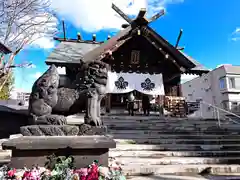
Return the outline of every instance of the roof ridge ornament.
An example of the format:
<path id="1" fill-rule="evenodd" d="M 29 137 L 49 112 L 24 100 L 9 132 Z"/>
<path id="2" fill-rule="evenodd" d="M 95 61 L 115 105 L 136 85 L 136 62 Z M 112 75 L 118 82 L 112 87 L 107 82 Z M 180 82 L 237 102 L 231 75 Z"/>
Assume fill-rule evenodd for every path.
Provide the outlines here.
<path id="1" fill-rule="evenodd" d="M 116 13 L 117 13 L 129 24 L 123 24 L 122 26 L 123 28 L 127 28 L 130 24 L 131 26 L 142 25 L 147 25 L 152 22 L 156 20 L 160 17 L 164 15 L 165 14 L 165 10 L 163 9 L 160 10 L 160 12 L 154 15 L 149 19 L 146 18 L 145 15 L 147 11 L 146 8 L 141 8 L 139 11 L 138 15 L 135 19 L 131 19 L 119 8 L 113 3 L 112 4 L 112 9 L 116 11 Z"/>

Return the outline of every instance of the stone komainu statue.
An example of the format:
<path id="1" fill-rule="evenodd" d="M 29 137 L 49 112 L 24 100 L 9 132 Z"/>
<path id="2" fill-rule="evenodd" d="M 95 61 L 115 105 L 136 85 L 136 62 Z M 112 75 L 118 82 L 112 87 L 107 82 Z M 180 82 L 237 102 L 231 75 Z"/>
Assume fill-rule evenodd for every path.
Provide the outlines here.
<path id="1" fill-rule="evenodd" d="M 85 124 L 93 126 L 99 126 L 103 125 L 101 120 L 100 107 L 100 103 L 102 99 L 106 94 L 108 64 L 100 61 L 90 61 L 92 62 L 82 64 L 81 69 L 77 75 L 75 80 L 71 88 L 61 87 L 59 89 L 59 75 L 55 66 L 56 65 L 52 65 L 41 77 L 37 79 L 32 88 L 29 103 L 29 115 L 31 124 L 40 125 L 66 125 L 66 116 L 76 114 L 82 111 L 82 110 L 86 110 L 85 119 Z"/>

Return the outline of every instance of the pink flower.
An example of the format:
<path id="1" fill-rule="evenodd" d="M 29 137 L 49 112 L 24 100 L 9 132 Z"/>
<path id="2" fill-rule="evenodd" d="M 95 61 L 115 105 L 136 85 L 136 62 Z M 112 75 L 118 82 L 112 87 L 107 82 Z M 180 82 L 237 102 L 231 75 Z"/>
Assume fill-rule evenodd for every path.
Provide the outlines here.
<path id="1" fill-rule="evenodd" d="M 30 171 L 25 171 L 25 172 L 22 179 L 25 180 L 40 180 L 40 173 L 38 169 L 34 168 Z"/>
<path id="2" fill-rule="evenodd" d="M 74 171 L 74 175 L 75 173 L 79 175 L 80 179 L 81 180 L 86 180 L 88 173 L 88 168 L 81 168 Z"/>

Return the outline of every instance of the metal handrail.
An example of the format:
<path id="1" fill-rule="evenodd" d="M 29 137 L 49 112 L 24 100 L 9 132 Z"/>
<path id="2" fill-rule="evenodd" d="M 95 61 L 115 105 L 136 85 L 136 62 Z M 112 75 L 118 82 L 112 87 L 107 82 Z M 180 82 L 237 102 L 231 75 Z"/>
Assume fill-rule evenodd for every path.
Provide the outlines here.
<path id="1" fill-rule="evenodd" d="M 226 118 L 224 119 L 228 119 L 228 120 L 233 122 L 237 124 L 240 124 L 240 122 L 237 121 L 232 119 L 232 118 L 225 115 L 222 115 Z"/>
<path id="2" fill-rule="evenodd" d="M 202 104 L 207 105 L 216 109 L 217 110 L 218 122 L 219 127 L 221 126 L 220 115 L 219 116 L 219 111 L 221 111 L 228 114 L 232 115 L 240 119 L 240 116 L 239 116 L 236 114 L 221 108 L 211 104 L 204 101 L 200 101 L 200 105 Z M 234 120 L 229 117 L 226 116 L 227 115 L 222 115 L 226 118 L 227 117 L 228 120 L 238 124 L 240 124 L 240 122 L 238 122 Z M 200 107 L 200 111 L 202 111 L 201 109 L 201 105 Z"/>

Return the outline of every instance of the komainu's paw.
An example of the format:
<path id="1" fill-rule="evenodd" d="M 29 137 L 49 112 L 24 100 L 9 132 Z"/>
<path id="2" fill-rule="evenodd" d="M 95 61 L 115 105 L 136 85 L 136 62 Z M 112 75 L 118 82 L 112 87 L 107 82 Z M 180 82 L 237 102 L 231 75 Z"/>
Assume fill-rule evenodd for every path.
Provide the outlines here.
<path id="1" fill-rule="evenodd" d="M 59 115 L 48 115 L 46 116 L 38 117 L 35 124 L 39 124 L 40 126 L 40 124 L 51 125 L 63 125 L 67 124 L 67 121 L 65 116 Z"/>

